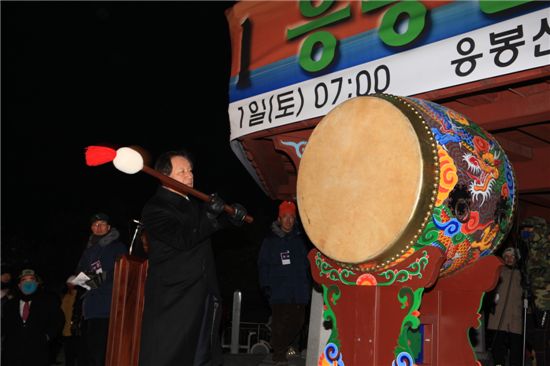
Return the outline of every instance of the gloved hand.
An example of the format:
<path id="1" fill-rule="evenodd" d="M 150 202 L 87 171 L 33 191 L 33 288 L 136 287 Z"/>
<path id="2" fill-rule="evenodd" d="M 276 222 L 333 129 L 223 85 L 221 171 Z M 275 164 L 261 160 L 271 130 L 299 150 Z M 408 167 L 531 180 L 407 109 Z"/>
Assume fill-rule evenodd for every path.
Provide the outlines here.
<path id="1" fill-rule="evenodd" d="M 106 279 L 106 272 L 97 273 L 90 272 L 85 274 L 91 279 L 87 281 L 84 283 L 89 286 L 92 289 L 97 289 Z"/>
<path id="2" fill-rule="evenodd" d="M 223 210 L 224 208 L 225 203 L 217 193 L 212 193 L 214 194 L 210 195 L 210 200 L 207 204 L 206 214 L 209 219 L 214 219 L 218 217 Z"/>
<path id="3" fill-rule="evenodd" d="M 240 226 L 243 224 L 245 216 L 247 215 L 247 210 L 241 205 L 237 203 L 231 205 L 234 209 L 235 210 L 234 214 L 230 217 L 232 223 L 236 226 Z"/>

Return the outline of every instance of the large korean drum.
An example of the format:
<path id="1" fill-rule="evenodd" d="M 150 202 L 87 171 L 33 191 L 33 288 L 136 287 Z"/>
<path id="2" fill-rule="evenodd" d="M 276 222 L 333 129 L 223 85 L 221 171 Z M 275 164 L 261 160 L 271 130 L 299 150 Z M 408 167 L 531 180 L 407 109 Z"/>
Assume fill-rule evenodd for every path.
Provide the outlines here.
<path id="1" fill-rule="evenodd" d="M 374 272 L 389 268 L 426 246 L 436 246 L 447 254 L 440 275 L 447 275 L 491 253 L 503 239 L 511 228 L 516 199 L 516 185 L 511 165 L 504 152 L 495 139 L 482 129 L 457 112 L 424 100 L 386 95 L 373 95 L 350 99 L 335 108 L 321 120 L 312 133 L 300 163 L 297 185 L 297 196 L 300 215 L 308 236 L 323 254 L 339 263 L 342 267 L 361 272 Z"/>

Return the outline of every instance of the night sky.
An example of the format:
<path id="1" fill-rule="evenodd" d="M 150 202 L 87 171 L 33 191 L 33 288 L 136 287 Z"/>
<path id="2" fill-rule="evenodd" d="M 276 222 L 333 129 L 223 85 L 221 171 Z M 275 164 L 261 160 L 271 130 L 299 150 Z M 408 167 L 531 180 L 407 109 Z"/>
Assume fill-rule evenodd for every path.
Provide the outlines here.
<path id="1" fill-rule="evenodd" d="M 228 203 L 240 202 L 256 220 L 254 224 L 217 233 L 213 239 L 224 296 L 229 296 L 234 289 L 243 289 L 245 300 L 257 296 L 256 257 L 261 241 L 276 213 L 276 203 L 267 197 L 246 171 L 229 147 L 228 88 L 231 51 L 228 28 L 224 12 L 233 2 L 17 2 L 1 1 L 2 93 L 1 118 L 1 185 L 2 261 L 18 266 L 34 266 L 49 283 L 61 283 L 73 270 L 89 235 L 89 218 L 94 212 L 103 211 L 113 217 L 114 223 L 128 243 L 133 231 L 132 220 L 139 219 L 141 208 L 159 184 L 156 179 L 143 173 L 127 175 L 115 169 L 112 164 L 96 167 L 85 166 L 84 148 L 91 145 L 140 146 L 150 153 L 152 161 L 165 150 L 185 148 L 195 156 L 195 188 L 206 193 L 218 192 Z"/>

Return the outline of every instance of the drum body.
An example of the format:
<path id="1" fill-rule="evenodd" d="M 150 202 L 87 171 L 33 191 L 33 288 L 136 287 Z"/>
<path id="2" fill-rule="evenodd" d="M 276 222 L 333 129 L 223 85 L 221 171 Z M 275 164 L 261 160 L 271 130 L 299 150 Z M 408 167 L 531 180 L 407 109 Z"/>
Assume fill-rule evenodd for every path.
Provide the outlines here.
<path id="1" fill-rule="evenodd" d="M 299 212 L 308 236 L 323 254 L 339 263 L 342 267 L 361 272 L 377 272 L 391 267 L 426 246 L 436 246 L 446 253 L 446 260 L 441 269 L 441 275 L 447 275 L 491 253 L 506 236 L 511 227 L 516 204 L 516 185 L 511 165 L 504 152 L 495 139 L 482 129 L 457 112 L 428 101 L 380 94 L 350 99 L 338 106 L 323 118 L 313 131 L 303 155 L 298 172 L 297 193 Z"/>

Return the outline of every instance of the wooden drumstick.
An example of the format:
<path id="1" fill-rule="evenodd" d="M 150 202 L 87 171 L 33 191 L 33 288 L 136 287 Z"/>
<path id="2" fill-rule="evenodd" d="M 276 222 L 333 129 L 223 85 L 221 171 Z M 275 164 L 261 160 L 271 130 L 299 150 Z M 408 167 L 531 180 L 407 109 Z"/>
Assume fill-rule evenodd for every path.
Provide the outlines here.
<path id="1" fill-rule="evenodd" d="M 177 181 L 176 180 L 153 169 L 144 164 L 142 155 L 137 151 L 128 147 L 123 147 L 116 150 L 107 147 L 99 146 L 90 146 L 86 148 L 86 164 L 89 166 L 98 166 L 112 161 L 116 168 L 121 171 L 128 174 L 134 174 L 141 171 L 154 177 L 161 181 L 163 185 L 173 189 L 183 194 L 189 194 L 205 202 L 209 202 L 211 198 L 210 196 L 184 184 Z M 230 215 L 234 215 L 235 210 L 232 206 L 225 204 L 223 210 Z M 247 214 L 244 218 L 245 223 L 253 223 L 253 217 Z"/>

